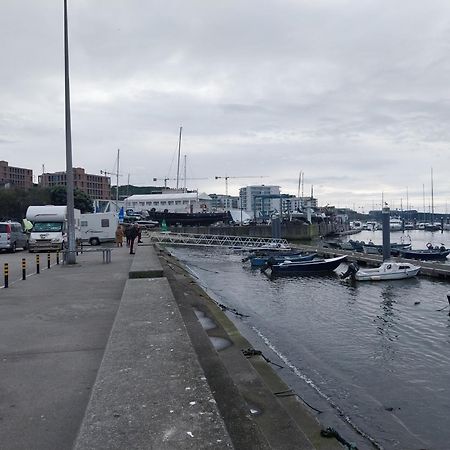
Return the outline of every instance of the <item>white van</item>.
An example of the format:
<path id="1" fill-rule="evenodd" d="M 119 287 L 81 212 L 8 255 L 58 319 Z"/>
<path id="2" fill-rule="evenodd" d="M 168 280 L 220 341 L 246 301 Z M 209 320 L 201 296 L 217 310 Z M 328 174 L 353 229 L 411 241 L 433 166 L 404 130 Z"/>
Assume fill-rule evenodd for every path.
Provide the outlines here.
<path id="1" fill-rule="evenodd" d="M 81 214 L 81 218 L 80 223 L 81 227 L 81 237 L 82 241 L 87 241 L 91 246 L 100 245 L 101 243 L 115 240 L 115 232 L 119 223 L 118 216 L 116 213 L 107 212 L 109 213 L 91 213 Z"/>
<path id="2" fill-rule="evenodd" d="M 16 222 L 0 222 L 0 250 L 5 250 L 11 252 L 15 252 L 17 248 L 28 249 L 28 235 L 23 229 L 20 223 Z"/>
<path id="3" fill-rule="evenodd" d="M 29 252 L 39 251 L 62 250 L 67 244 L 67 206 L 44 205 L 46 206 L 31 206 L 27 208 L 26 219 L 33 223 L 29 239 Z M 78 242 L 80 238 L 80 210 L 74 208 L 75 228 L 75 238 Z"/>

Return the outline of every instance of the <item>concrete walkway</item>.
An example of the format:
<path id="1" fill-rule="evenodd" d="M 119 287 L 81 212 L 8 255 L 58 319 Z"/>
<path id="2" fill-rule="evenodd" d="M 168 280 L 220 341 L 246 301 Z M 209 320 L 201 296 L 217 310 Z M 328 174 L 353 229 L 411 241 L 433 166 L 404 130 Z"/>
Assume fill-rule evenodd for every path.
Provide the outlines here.
<path id="1" fill-rule="evenodd" d="M 59 265 L 11 285 L 8 289 L 0 289 L 0 449 L 71 449 L 78 432 L 103 355 L 122 295 L 132 258 L 126 247 L 113 250 L 112 264 L 103 264 L 101 254 L 94 253 L 79 255 L 75 266 Z"/>

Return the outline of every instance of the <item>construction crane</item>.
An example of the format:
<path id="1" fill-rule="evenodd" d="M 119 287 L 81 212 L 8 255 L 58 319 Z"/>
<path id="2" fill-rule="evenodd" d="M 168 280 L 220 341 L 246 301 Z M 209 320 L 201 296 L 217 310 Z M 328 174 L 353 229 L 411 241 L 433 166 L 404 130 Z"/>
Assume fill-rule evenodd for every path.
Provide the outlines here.
<path id="1" fill-rule="evenodd" d="M 172 180 L 177 180 L 177 178 L 171 178 L 167 177 L 163 178 L 158 178 L 154 177 L 153 180 L 154 182 L 159 181 L 164 181 L 164 187 L 167 188 L 167 181 Z M 202 178 L 187 178 L 184 180 L 204 180 L 208 178 L 204 177 Z"/>
<path id="2" fill-rule="evenodd" d="M 235 179 L 242 178 L 265 178 L 268 176 L 215 176 L 215 179 L 225 179 L 225 192 L 227 197 L 228 195 L 228 179 L 231 178 Z"/>

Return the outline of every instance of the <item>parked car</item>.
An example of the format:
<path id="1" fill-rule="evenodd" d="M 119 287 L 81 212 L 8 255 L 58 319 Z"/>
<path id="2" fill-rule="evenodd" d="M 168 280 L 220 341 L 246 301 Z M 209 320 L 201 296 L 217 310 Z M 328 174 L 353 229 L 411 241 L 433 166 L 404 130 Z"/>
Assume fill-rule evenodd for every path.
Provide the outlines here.
<path id="1" fill-rule="evenodd" d="M 11 252 L 15 252 L 17 248 L 28 249 L 28 235 L 23 229 L 20 223 L 16 222 L 0 222 L 0 250 L 5 250 Z"/>

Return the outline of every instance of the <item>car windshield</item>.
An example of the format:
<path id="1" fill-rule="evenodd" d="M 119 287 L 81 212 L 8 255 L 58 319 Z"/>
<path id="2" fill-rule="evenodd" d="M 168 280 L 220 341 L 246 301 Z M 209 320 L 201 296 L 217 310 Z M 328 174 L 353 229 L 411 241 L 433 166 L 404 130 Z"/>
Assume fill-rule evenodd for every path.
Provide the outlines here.
<path id="1" fill-rule="evenodd" d="M 61 222 L 35 222 L 33 226 L 33 230 L 31 231 L 38 232 L 58 232 L 62 230 L 62 227 L 63 223 Z"/>

